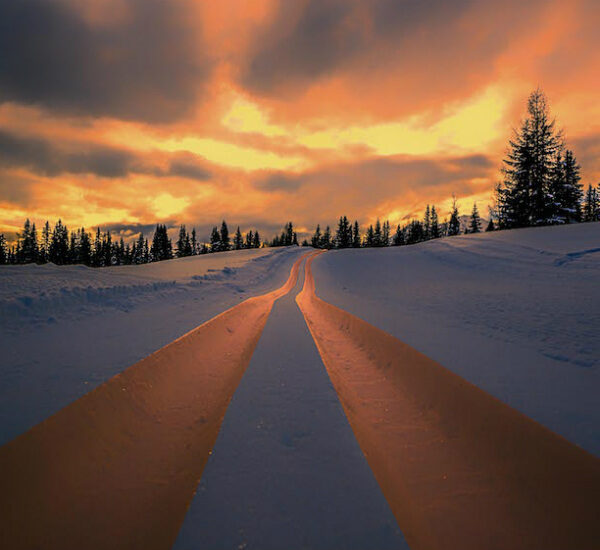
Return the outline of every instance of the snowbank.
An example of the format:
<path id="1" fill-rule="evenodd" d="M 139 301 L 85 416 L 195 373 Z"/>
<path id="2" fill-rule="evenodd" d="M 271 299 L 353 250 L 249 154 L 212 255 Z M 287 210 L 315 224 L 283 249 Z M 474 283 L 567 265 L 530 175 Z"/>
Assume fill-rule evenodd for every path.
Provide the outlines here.
<path id="1" fill-rule="evenodd" d="M 600 455 L 600 406 L 597 399 L 600 385 L 600 224 L 583 224 L 563 227 L 549 227 L 453 237 L 407 247 L 334 251 L 320 256 L 312 265 L 319 297 L 362 318 L 419 350 L 493 395 L 590 451 Z"/>
<path id="2" fill-rule="evenodd" d="M 0 347 L 3 351 L 0 372 L 0 444 L 6 442 L 124 369 L 207 320 L 251 296 L 275 289 L 284 283 L 294 262 L 306 249 L 292 247 L 229 252 L 174 260 L 155 264 L 92 269 L 80 266 L 0 266 Z"/>

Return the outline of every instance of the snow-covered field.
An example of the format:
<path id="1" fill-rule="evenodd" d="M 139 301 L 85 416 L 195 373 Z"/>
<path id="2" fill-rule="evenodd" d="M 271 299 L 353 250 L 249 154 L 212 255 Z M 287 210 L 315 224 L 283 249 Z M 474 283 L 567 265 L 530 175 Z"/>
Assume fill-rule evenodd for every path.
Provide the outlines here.
<path id="1" fill-rule="evenodd" d="M 333 251 L 320 256 L 313 264 L 317 293 L 320 297 L 392 334 L 493 395 L 593 453 L 600 454 L 600 269 L 600 223 L 538 228 L 448 238 L 408 247 Z"/>
<path id="2" fill-rule="evenodd" d="M 42 420 L 130 365 L 202 323 L 248 297 L 275 289 L 285 282 L 293 263 L 305 250 L 290 248 L 245 250 L 179 259 L 155 264 L 92 269 L 81 266 L 0 266 L 0 348 L 2 352 L 0 375 L 0 445 Z"/>

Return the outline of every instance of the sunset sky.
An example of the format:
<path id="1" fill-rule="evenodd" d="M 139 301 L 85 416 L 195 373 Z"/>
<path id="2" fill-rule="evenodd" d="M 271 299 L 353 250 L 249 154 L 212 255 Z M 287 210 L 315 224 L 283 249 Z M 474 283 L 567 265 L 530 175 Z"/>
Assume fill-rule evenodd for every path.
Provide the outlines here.
<path id="1" fill-rule="evenodd" d="M 195 225 L 205 240 L 211 227 L 225 218 L 232 227 L 257 228 L 269 238 L 289 219 L 303 232 L 313 230 L 316 223 L 333 223 L 341 213 L 364 224 L 381 217 L 395 224 L 421 214 L 427 202 L 437 205 L 444 217 L 454 191 L 465 214 L 476 199 L 484 216 L 511 131 L 524 115 L 525 100 L 532 89 L 541 86 L 549 98 L 551 109 L 582 167 L 582 184 L 600 181 L 600 8 L 597 0 L 552 1 L 410 0 L 214 0 L 0 0 L 0 231 L 12 236 L 27 216 L 38 223 L 62 217 L 69 227 L 101 225 L 129 237 L 158 223 Z"/>

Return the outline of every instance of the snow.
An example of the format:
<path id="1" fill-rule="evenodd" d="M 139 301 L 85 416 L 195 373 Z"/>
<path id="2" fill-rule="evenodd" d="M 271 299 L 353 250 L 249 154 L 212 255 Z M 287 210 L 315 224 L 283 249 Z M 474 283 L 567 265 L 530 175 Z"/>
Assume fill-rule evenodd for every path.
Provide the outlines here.
<path id="1" fill-rule="evenodd" d="M 452 237 L 406 247 L 332 251 L 320 256 L 313 264 L 317 293 L 321 298 L 358 316 L 409 344 L 486 391 L 591 452 L 600 455 L 600 401 L 600 223 L 537 228 Z"/>
<path id="2" fill-rule="evenodd" d="M 174 548 L 287 548 L 363 548 L 408 548 L 391 511 L 356 440 L 303 317 L 294 300 L 303 283 L 303 267 L 294 290 L 276 302 L 244 376 L 229 406 L 216 442 Z"/>
<path id="3" fill-rule="evenodd" d="M 296 247 L 285 248 L 244 250 L 185 258 L 154 264 L 93 269 L 80 266 L 0 266 L 0 346 L 3 351 L 0 372 L 0 444 L 8 441 L 132 364 L 216 315 L 251 296 L 270 291 L 284 284 L 294 260 L 306 251 Z"/>

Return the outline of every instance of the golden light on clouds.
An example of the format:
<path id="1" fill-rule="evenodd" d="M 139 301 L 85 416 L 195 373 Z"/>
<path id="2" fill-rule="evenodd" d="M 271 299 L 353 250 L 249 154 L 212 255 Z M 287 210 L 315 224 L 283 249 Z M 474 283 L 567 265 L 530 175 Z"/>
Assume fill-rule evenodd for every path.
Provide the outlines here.
<path id="1" fill-rule="evenodd" d="M 192 1 L 142 2 L 131 0 L 62 0 L 31 9 L 24 3 L 19 14 L 0 3 L 0 18 L 8 22 L 2 38 L 9 61 L 0 69 L 0 231 L 13 233 L 26 215 L 39 221 L 61 217 L 71 225 L 149 226 L 161 221 L 199 226 L 205 231 L 222 219 L 271 232 L 290 219 L 305 229 L 332 221 L 342 213 L 366 223 L 377 216 L 403 219 L 421 211 L 427 203 L 437 203 L 442 217 L 454 191 L 467 212 L 475 199 L 484 213 L 513 127 L 518 126 L 528 92 L 539 85 L 547 92 L 551 107 L 582 165 L 583 184 L 600 180 L 600 104 L 598 100 L 600 51 L 595 2 L 574 0 L 567 11 L 560 0 L 492 3 L 448 2 L 417 3 L 411 11 L 395 0 L 373 2 L 325 0 L 244 2 L 228 0 L 219 4 Z M 46 20 L 55 22 L 46 32 L 33 34 Z"/>

